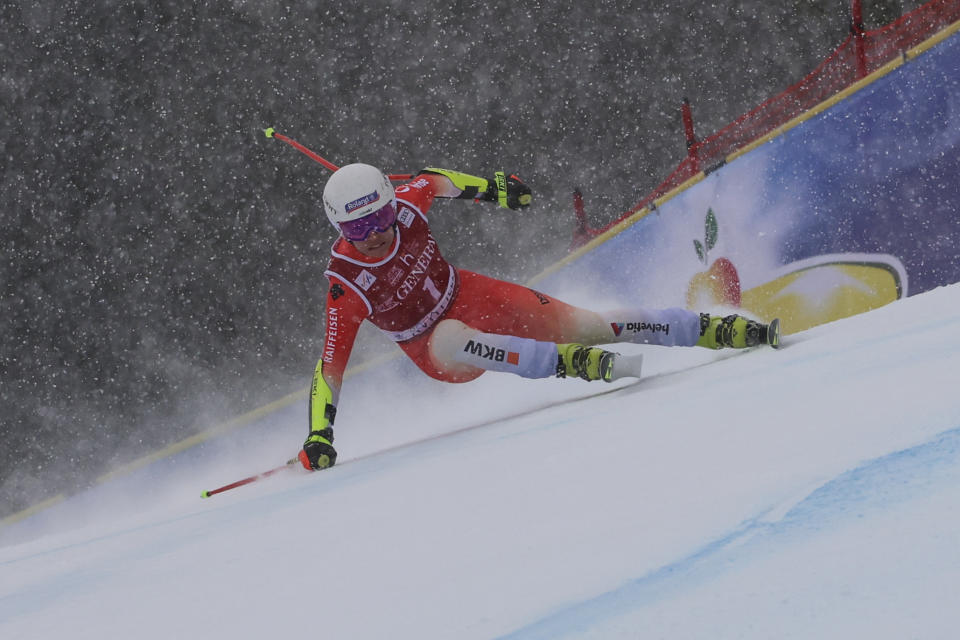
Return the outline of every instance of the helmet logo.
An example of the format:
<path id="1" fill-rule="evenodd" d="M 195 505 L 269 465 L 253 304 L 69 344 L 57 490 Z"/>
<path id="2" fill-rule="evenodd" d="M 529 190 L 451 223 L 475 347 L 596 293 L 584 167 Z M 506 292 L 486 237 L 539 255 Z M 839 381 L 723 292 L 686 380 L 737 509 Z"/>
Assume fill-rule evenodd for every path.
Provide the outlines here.
<path id="1" fill-rule="evenodd" d="M 345 204 L 345 213 L 350 213 L 356 210 L 379 200 L 380 198 L 379 192 L 376 191 Z"/>

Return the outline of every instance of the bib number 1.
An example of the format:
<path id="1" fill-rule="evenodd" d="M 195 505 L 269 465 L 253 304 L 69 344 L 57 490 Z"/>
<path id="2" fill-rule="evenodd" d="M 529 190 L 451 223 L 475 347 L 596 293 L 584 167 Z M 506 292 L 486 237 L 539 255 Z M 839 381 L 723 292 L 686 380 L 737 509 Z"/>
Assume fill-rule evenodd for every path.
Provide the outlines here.
<path id="1" fill-rule="evenodd" d="M 435 284 L 429 276 L 424 279 L 424 290 L 426 291 L 433 297 L 434 301 L 439 301 L 441 297 L 441 293 Z"/>

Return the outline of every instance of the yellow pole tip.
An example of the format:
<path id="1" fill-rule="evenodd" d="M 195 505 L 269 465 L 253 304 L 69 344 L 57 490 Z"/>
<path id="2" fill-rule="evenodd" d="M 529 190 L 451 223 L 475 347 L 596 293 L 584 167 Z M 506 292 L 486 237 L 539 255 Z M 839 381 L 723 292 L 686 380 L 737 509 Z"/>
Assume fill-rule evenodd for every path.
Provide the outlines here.
<path id="1" fill-rule="evenodd" d="M 271 138 L 274 136 L 275 130 L 275 129 L 271 127 L 264 130 L 265 135 L 267 138 Z"/>
<path id="2" fill-rule="evenodd" d="M 209 496 L 209 495 L 208 491 L 203 491 L 201 494 L 201 498 L 208 498 Z"/>

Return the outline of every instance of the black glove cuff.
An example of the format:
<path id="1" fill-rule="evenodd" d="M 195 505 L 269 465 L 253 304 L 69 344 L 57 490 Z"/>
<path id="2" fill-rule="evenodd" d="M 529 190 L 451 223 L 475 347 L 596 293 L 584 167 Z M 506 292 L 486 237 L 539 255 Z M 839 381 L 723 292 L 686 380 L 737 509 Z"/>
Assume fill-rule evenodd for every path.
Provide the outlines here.
<path id="1" fill-rule="evenodd" d="M 314 430 L 309 433 L 308 437 L 307 442 L 310 442 L 310 438 L 314 436 L 318 436 L 325 439 L 331 444 L 334 440 L 333 428 L 329 427 L 329 426 L 321 430 Z"/>

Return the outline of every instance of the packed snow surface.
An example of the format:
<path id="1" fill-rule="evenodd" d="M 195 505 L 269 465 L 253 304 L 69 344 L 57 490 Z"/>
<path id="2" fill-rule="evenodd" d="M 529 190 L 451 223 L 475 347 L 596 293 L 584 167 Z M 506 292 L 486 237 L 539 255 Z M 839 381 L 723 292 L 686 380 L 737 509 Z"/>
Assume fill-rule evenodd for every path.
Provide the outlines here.
<path id="1" fill-rule="evenodd" d="M 296 452 L 305 432 L 305 409 L 299 405 L 73 497 L 0 532 L 0 638 L 25 639 L 337 637 L 342 638 L 948 638 L 957 634 L 960 539 L 960 284 L 912 297 L 871 312 L 786 337 L 784 349 L 739 352 L 619 346 L 620 350 L 645 353 L 646 378 L 638 382 L 529 381 L 493 373 L 467 385 L 443 385 L 426 379 L 399 359 L 347 384 L 337 425 L 338 467 L 314 474 L 293 468 L 202 501 L 200 492 L 282 464 Z"/>

